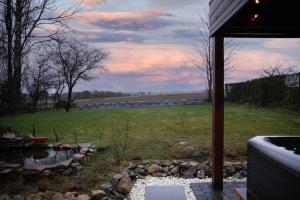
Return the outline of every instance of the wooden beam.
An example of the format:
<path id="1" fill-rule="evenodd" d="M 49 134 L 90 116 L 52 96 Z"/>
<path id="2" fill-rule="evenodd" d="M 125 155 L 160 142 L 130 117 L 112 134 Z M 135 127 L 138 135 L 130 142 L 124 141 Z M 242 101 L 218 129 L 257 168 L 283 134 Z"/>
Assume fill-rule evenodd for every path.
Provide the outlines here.
<path id="1" fill-rule="evenodd" d="M 215 189 L 223 189 L 223 162 L 224 140 L 224 39 L 223 35 L 216 35 L 212 38 L 213 42 L 213 85 L 213 125 L 212 148 L 212 182 Z"/>

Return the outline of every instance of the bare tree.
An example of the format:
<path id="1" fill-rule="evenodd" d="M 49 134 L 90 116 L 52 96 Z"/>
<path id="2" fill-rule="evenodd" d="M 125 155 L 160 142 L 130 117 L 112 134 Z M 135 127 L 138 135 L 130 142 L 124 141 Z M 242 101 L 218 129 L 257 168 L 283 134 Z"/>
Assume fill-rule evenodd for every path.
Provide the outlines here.
<path id="1" fill-rule="evenodd" d="M 49 65 L 48 64 L 48 56 L 44 54 L 37 54 L 34 62 L 27 61 L 25 66 L 23 78 L 23 82 L 31 100 L 32 106 L 32 111 L 35 112 L 37 107 L 38 102 L 40 98 L 51 86 L 54 75 Z"/>
<path id="2" fill-rule="evenodd" d="M 56 108 L 57 102 L 61 100 L 61 97 L 63 92 L 65 88 L 65 80 L 64 75 L 62 69 L 55 61 L 55 56 L 51 56 L 51 52 L 49 52 L 49 65 L 53 72 L 53 76 L 54 76 L 52 81 L 51 88 L 54 89 L 53 100 L 53 109 L 56 110 Z"/>
<path id="3" fill-rule="evenodd" d="M 205 10 L 201 16 L 200 14 L 200 24 L 201 26 L 199 32 L 199 38 L 197 38 L 197 43 L 195 47 L 195 52 L 192 59 L 195 66 L 201 78 L 205 79 L 207 86 L 208 92 L 207 90 L 208 100 L 210 103 L 212 100 L 212 87 L 213 73 L 212 44 L 212 40 L 210 36 L 209 31 L 208 13 Z M 227 39 L 224 43 L 224 52 L 225 76 L 232 74 L 234 70 L 234 66 L 233 61 L 235 58 L 237 50 L 240 48 L 240 44 L 231 39 Z"/>
<path id="4" fill-rule="evenodd" d="M 108 57 L 109 53 L 105 50 L 93 48 L 74 39 L 56 38 L 54 43 L 51 48 L 52 48 L 52 54 L 56 60 L 56 64 L 60 66 L 68 89 L 68 92 L 66 109 L 67 113 L 70 110 L 72 97 L 72 93 L 75 86 L 80 80 L 89 81 L 96 77 L 91 74 L 96 70 L 101 71 L 105 70 L 105 65 L 104 67 L 103 61 Z"/>
<path id="5" fill-rule="evenodd" d="M 7 89 L 6 87 L 7 95 L 6 101 L 10 104 L 12 108 L 20 102 L 21 92 L 22 69 L 24 56 L 32 50 L 36 44 L 38 44 L 48 39 L 62 30 L 64 20 L 69 18 L 74 12 L 72 13 L 73 7 L 63 11 L 59 11 L 56 6 L 57 0 L 0 0 L 0 25 L 2 29 L 1 32 L 3 35 L 0 40 L 5 44 L 6 48 L 5 57 L 7 65 Z"/>
<path id="6" fill-rule="evenodd" d="M 288 66 L 290 65 L 285 66 L 285 65 L 281 63 L 277 63 L 273 65 L 268 65 L 267 67 L 262 70 L 264 71 L 260 74 L 262 78 L 263 77 L 271 77 L 275 76 L 286 75 L 291 74 L 295 72 L 294 70 L 295 66 Z"/>

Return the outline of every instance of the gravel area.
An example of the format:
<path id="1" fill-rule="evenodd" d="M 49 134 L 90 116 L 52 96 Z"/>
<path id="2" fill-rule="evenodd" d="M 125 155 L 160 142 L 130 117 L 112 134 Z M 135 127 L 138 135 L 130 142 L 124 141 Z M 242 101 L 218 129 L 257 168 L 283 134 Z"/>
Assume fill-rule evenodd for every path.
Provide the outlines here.
<path id="1" fill-rule="evenodd" d="M 135 183 L 129 195 L 129 199 L 134 200 L 144 200 L 145 192 L 145 186 L 182 186 L 184 189 L 187 200 L 196 200 L 196 198 L 192 191 L 191 186 L 190 188 L 190 183 L 201 183 L 211 182 L 211 178 L 203 179 L 196 179 L 198 178 L 192 179 L 187 179 L 172 177 L 153 177 L 149 176 L 144 179 L 138 179 Z M 230 182 L 239 181 L 246 181 L 246 179 L 239 179 L 229 178 L 224 181 Z"/>

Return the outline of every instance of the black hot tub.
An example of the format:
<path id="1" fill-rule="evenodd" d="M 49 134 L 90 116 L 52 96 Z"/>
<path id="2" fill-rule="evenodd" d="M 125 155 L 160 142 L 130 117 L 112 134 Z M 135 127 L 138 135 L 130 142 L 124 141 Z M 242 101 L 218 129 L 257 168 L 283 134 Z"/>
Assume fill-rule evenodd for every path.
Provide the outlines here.
<path id="1" fill-rule="evenodd" d="M 285 200 L 300 199 L 300 137 L 293 136 L 289 137 L 258 136 L 249 140 L 248 143 L 248 175 L 247 186 L 260 200 Z"/>

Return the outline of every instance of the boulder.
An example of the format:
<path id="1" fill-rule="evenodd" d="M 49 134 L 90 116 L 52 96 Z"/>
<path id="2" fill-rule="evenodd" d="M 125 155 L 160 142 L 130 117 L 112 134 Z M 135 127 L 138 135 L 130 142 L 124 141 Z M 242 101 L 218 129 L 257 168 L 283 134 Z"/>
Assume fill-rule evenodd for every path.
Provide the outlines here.
<path id="1" fill-rule="evenodd" d="M 142 168 L 139 166 L 135 169 L 135 173 L 137 174 L 144 175 L 142 176 L 146 175 L 146 171 Z"/>
<path id="2" fill-rule="evenodd" d="M 43 200 L 44 198 L 44 193 L 40 192 L 39 193 L 33 194 L 29 194 L 26 198 L 26 200 Z"/>
<path id="3" fill-rule="evenodd" d="M 162 167 L 161 167 L 158 165 L 154 163 L 155 164 L 150 165 L 147 169 L 147 171 L 151 174 L 158 172 L 161 172 L 162 171 Z"/>
<path id="4" fill-rule="evenodd" d="M 76 199 L 75 195 L 71 192 L 66 192 L 64 195 L 63 199 L 66 200 L 76 200 Z"/>
<path id="5" fill-rule="evenodd" d="M 197 170 L 196 167 L 190 167 L 190 168 L 184 171 L 182 176 L 184 177 L 182 178 L 194 178 L 196 174 Z"/>
<path id="6" fill-rule="evenodd" d="M 64 175 L 68 175 L 72 173 L 73 171 L 73 169 L 71 168 L 66 169 L 63 173 Z"/>
<path id="7" fill-rule="evenodd" d="M 116 186 L 121 178 L 122 178 L 122 175 L 120 174 L 114 174 L 111 182 L 113 186 Z"/>
<path id="8" fill-rule="evenodd" d="M 2 138 L 7 139 L 15 139 L 16 137 L 15 133 L 4 133 L 2 136 Z"/>
<path id="9" fill-rule="evenodd" d="M 51 198 L 51 200 L 64 200 L 64 198 L 62 194 L 60 193 L 55 193 Z"/>
<path id="10" fill-rule="evenodd" d="M 204 179 L 205 177 L 205 171 L 203 170 L 198 170 L 197 173 L 196 177 L 200 179 Z"/>
<path id="11" fill-rule="evenodd" d="M 179 172 L 179 167 L 175 167 L 173 168 L 168 172 L 172 175 L 175 174 Z"/>
<path id="12" fill-rule="evenodd" d="M 109 192 L 113 190 L 113 187 L 111 183 L 109 182 L 106 183 L 102 185 L 101 184 L 101 188 L 106 192 Z"/>
<path id="13" fill-rule="evenodd" d="M 83 154 L 74 154 L 73 157 L 75 160 L 80 161 L 80 160 L 84 159 L 85 155 Z"/>
<path id="14" fill-rule="evenodd" d="M 130 177 L 122 177 L 119 182 L 116 188 L 116 190 L 122 194 L 129 194 L 131 189 L 132 189 L 133 185 L 131 181 Z"/>
<path id="15" fill-rule="evenodd" d="M 0 200 L 11 200 L 11 199 L 8 195 L 4 194 L 0 196 Z"/>
<path id="16" fill-rule="evenodd" d="M 106 193 L 102 190 L 91 190 L 91 198 L 94 200 L 100 200 L 105 194 Z"/>
<path id="17" fill-rule="evenodd" d="M 81 166 L 80 163 L 75 162 L 71 164 L 71 167 L 76 168 L 80 166 Z"/>
<path id="18" fill-rule="evenodd" d="M 83 194 L 78 196 L 77 195 L 76 200 L 90 200 L 91 199 L 89 195 L 85 194 Z"/>
<path id="19" fill-rule="evenodd" d="M 51 170 L 46 169 L 46 170 L 43 171 L 43 175 L 46 176 L 50 176 L 51 174 Z"/>

